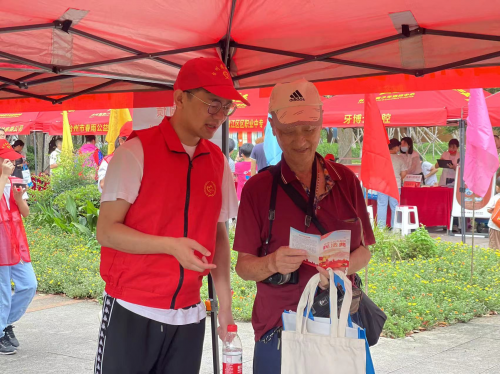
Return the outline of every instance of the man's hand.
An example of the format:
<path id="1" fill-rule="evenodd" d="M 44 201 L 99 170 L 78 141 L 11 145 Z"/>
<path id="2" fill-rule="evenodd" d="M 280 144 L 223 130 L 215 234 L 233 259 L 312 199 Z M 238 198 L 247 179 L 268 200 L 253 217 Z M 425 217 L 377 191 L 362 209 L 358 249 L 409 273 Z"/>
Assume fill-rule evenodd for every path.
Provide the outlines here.
<path id="1" fill-rule="evenodd" d="M 232 311 L 229 309 L 220 309 L 218 312 L 218 317 L 219 325 L 217 329 L 218 334 L 220 338 L 223 342 L 227 333 L 227 326 L 235 323 L 232 315 Z"/>
<path id="2" fill-rule="evenodd" d="M 287 247 L 280 247 L 277 251 L 273 252 L 270 261 L 270 270 L 274 273 L 288 274 L 293 272 L 299 268 L 303 261 L 307 259 L 307 251 L 304 250 L 294 249 Z"/>
<path id="3" fill-rule="evenodd" d="M 329 281 L 330 275 L 327 269 L 325 269 L 319 266 L 316 267 L 320 275 L 320 282 L 319 287 L 323 290 L 329 288 Z M 331 270 L 339 270 L 345 273 L 346 269 L 345 267 L 337 267 L 339 268 L 334 268 Z"/>
<path id="4" fill-rule="evenodd" d="M 492 212 L 493 214 L 494 209 L 495 208 L 487 208 L 487 212 L 491 214 Z"/>
<path id="5" fill-rule="evenodd" d="M 21 187 L 19 188 L 13 186 L 13 192 L 14 198 L 16 202 L 19 202 L 23 200 L 23 196 L 26 191 L 26 188 Z"/>
<path id="6" fill-rule="evenodd" d="M 214 269 L 218 266 L 214 264 L 209 264 L 205 256 L 210 256 L 210 252 L 205 248 L 194 240 L 187 238 L 175 238 L 170 245 L 170 252 L 179 262 L 185 269 L 201 272 Z M 194 254 L 195 250 L 203 255 L 201 259 Z"/>
<path id="7" fill-rule="evenodd" d="M 11 161 L 5 158 L 2 164 L 2 175 L 9 176 L 14 172 L 15 167 Z"/>
<path id="8" fill-rule="evenodd" d="M 458 166 L 451 163 L 448 163 L 449 168 L 455 170 L 456 170 L 457 167 Z"/>

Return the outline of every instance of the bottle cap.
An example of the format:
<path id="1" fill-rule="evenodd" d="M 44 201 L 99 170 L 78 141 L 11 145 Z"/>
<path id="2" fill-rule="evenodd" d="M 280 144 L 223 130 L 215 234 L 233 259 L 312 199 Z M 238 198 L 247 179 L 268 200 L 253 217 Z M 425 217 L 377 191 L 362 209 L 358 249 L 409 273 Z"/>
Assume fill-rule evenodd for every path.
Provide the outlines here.
<path id="1" fill-rule="evenodd" d="M 227 331 L 230 332 L 237 332 L 237 325 L 228 325 L 227 327 Z"/>

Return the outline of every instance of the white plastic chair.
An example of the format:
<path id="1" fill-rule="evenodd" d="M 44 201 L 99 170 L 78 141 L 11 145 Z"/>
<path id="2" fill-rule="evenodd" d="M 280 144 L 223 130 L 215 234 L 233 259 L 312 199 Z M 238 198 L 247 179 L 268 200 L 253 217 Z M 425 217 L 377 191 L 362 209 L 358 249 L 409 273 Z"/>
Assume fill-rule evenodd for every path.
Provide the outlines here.
<path id="1" fill-rule="evenodd" d="M 396 209 L 395 215 L 394 229 L 398 229 L 401 230 L 401 235 L 404 236 L 410 234 L 413 229 L 419 229 L 419 224 L 418 211 L 416 206 L 398 206 Z M 415 221 L 411 223 L 411 213 L 415 214 L 414 215 Z"/>

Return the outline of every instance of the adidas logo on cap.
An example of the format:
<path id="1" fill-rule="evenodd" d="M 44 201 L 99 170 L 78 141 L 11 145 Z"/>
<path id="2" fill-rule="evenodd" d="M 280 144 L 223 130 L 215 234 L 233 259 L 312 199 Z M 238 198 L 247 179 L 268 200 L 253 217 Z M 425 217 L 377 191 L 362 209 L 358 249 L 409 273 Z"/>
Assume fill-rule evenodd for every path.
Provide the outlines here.
<path id="1" fill-rule="evenodd" d="M 300 91 L 297 90 L 291 94 L 290 97 L 290 102 L 299 101 L 306 101 L 300 92 Z"/>

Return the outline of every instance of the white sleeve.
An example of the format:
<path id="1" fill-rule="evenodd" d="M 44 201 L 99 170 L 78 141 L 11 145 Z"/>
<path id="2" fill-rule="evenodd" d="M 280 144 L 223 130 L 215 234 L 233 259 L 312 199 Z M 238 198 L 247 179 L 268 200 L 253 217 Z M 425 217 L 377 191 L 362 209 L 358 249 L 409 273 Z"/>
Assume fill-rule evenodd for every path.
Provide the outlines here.
<path id="1" fill-rule="evenodd" d="M 97 184 L 99 192 L 101 193 L 103 192 L 100 185 L 101 181 L 105 178 L 107 170 L 109 163 L 105 160 L 103 160 L 100 165 L 98 171 L 98 180 Z"/>
<path id="2" fill-rule="evenodd" d="M 500 199 L 500 194 L 499 196 L 498 194 L 494 196 L 491 202 L 491 204 L 487 204 L 489 205 L 485 207 L 488 209 L 494 209 L 498 200 Z"/>
<path id="3" fill-rule="evenodd" d="M 54 150 L 50 155 L 50 165 L 56 164 L 57 162 L 57 156 Z"/>
<path id="4" fill-rule="evenodd" d="M 144 164 L 144 152 L 139 138 L 134 138 L 121 146 L 116 150 L 114 155 L 109 164 L 106 174 L 106 180 L 101 198 L 101 202 L 112 201 L 119 199 L 125 200 L 131 204 L 134 203 L 138 195 L 142 180 Z"/>
<path id="5" fill-rule="evenodd" d="M 238 212 L 238 202 L 233 176 L 227 158 L 225 158 L 223 178 L 222 181 L 222 205 L 220 214 L 218 222 L 225 222 L 231 219 L 236 217 Z"/>

